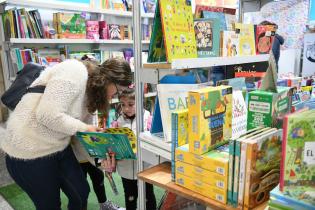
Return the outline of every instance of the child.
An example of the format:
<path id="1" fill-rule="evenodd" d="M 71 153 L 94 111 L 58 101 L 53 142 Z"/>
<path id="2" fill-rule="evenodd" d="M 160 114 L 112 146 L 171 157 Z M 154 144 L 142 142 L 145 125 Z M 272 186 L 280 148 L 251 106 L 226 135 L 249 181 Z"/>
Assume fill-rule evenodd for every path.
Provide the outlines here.
<path id="1" fill-rule="evenodd" d="M 136 210 L 137 208 L 138 189 L 137 180 L 137 164 L 136 160 L 121 160 L 123 161 L 118 161 L 117 166 L 117 170 L 122 179 L 123 186 L 125 195 L 125 204 L 127 210 Z M 122 115 L 117 119 L 117 123 L 118 127 L 127 127 L 131 129 L 136 133 L 135 108 L 135 93 L 134 86 L 129 86 L 129 88 L 122 91 L 122 92 L 118 97 L 121 104 L 122 111 Z M 156 201 L 155 196 L 153 190 L 153 185 L 146 183 L 146 209 L 151 210 L 156 209 Z M 148 111 L 144 110 L 142 114 L 144 121 L 144 130 L 147 130 L 147 126 L 150 115 Z"/>

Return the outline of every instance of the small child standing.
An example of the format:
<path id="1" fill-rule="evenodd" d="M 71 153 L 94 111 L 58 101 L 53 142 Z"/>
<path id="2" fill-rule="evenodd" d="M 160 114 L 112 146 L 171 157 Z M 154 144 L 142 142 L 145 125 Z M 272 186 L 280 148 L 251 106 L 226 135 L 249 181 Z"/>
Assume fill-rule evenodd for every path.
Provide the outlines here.
<path id="1" fill-rule="evenodd" d="M 127 210 L 136 210 L 137 208 L 138 189 L 137 180 L 137 160 L 122 160 L 117 162 L 117 170 L 122 179 L 123 186 L 125 195 L 125 204 Z M 117 119 L 117 123 L 118 127 L 127 127 L 133 130 L 134 134 L 136 131 L 136 123 L 135 118 L 136 114 L 135 99 L 135 92 L 134 87 L 131 87 L 121 92 L 118 96 L 122 110 L 121 116 Z M 156 199 L 154 194 L 153 187 L 151 184 L 146 183 L 146 209 L 151 210 L 156 210 Z M 148 111 L 144 110 L 142 114 L 144 121 L 144 130 L 147 130 L 147 126 L 150 115 Z"/>

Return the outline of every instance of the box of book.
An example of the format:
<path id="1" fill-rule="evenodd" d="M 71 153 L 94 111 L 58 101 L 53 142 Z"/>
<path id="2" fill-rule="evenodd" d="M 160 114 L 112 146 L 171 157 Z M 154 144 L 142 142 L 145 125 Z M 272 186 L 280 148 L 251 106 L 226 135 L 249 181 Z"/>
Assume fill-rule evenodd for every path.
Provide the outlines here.
<path id="1" fill-rule="evenodd" d="M 189 148 L 191 153 L 198 154 L 203 154 L 207 152 L 211 149 L 219 145 L 223 145 L 226 140 L 230 139 L 232 132 L 232 88 L 229 86 L 220 86 L 216 87 L 210 87 L 197 90 L 193 91 L 189 91 L 188 95 L 189 101 L 188 110 L 189 108 Z"/>
<path id="2" fill-rule="evenodd" d="M 176 184 L 180 185 L 192 191 L 200 194 L 211 199 L 218 201 L 222 203 L 226 204 L 227 200 L 227 191 L 223 189 L 220 189 L 216 187 L 213 187 L 197 179 L 195 179 L 185 176 L 181 174 L 178 174 L 176 178 Z"/>
<path id="3" fill-rule="evenodd" d="M 74 13 L 62 13 L 60 12 L 53 16 L 57 19 L 53 21 L 55 22 L 56 20 L 58 36 L 59 38 L 80 39 L 85 39 L 86 37 L 86 27 L 85 18 L 83 15 Z"/>
<path id="4" fill-rule="evenodd" d="M 290 92 L 290 88 L 284 87 L 278 87 L 278 93 L 269 92 L 265 91 L 258 90 L 250 92 L 249 95 L 248 107 L 247 130 L 255 128 L 259 126 L 270 127 L 280 127 L 278 124 L 278 118 L 289 112 L 290 108 L 290 102 L 289 98 Z"/>
<path id="5" fill-rule="evenodd" d="M 282 129 L 276 130 L 263 135 L 257 135 L 249 141 L 246 141 L 243 143 L 247 144 L 246 153 L 246 164 L 245 171 L 246 175 L 245 180 L 244 206 L 250 209 L 255 207 L 263 203 L 269 199 L 269 194 L 272 189 L 279 184 L 280 170 L 281 150 L 282 136 Z"/>
<path id="6" fill-rule="evenodd" d="M 226 145 L 222 146 L 203 155 L 199 155 L 189 152 L 189 146 L 190 145 L 186 144 L 182 146 L 177 148 L 176 147 L 175 160 L 175 161 L 179 161 L 187 163 L 204 169 L 221 175 L 226 177 L 228 173 L 229 155 L 228 145 Z"/>
<path id="7" fill-rule="evenodd" d="M 175 164 L 176 176 L 179 174 L 189 177 L 195 180 L 198 180 L 212 187 L 215 187 L 219 189 L 227 190 L 227 184 L 228 178 L 227 176 L 223 176 L 219 174 L 209 171 L 197 166 L 186 163 L 179 161 L 178 160 Z"/>
<path id="8" fill-rule="evenodd" d="M 89 39 L 99 39 L 99 22 L 97 21 L 86 21 L 86 38 Z"/>
<path id="9" fill-rule="evenodd" d="M 175 149 L 179 146 L 181 146 L 188 143 L 188 109 L 183 109 L 185 110 L 179 110 L 172 112 L 171 117 L 172 136 L 171 137 L 171 145 L 172 165 L 172 180 L 175 181 Z"/>
<path id="10" fill-rule="evenodd" d="M 303 198 L 305 202 L 315 205 L 315 110 L 309 110 L 307 111 L 303 111 L 286 116 L 284 120 L 284 130 L 283 135 L 284 135 L 282 147 L 282 152 L 283 160 L 281 165 L 281 169 L 280 190 L 289 194 L 297 198 Z"/>

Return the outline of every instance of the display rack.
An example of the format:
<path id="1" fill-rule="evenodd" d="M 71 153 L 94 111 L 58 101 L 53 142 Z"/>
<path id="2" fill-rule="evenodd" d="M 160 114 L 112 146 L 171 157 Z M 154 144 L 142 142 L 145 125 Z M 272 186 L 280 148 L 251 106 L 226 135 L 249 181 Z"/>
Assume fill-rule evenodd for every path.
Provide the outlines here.
<path id="1" fill-rule="evenodd" d="M 228 57 L 190 58 L 192 59 L 174 59 L 172 63 L 149 63 L 141 64 L 141 48 L 142 48 L 140 36 L 141 32 L 141 24 L 140 3 L 135 0 L 133 2 L 133 10 L 135 59 L 135 69 L 137 69 L 135 76 L 136 86 L 137 113 L 141 113 L 143 109 L 143 90 L 142 88 L 144 83 L 150 83 L 157 84 L 162 76 L 167 74 L 171 74 L 181 69 L 186 69 L 207 68 L 215 66 L 235 65 L 238 64 L 269 61 L 269 54 L 248 56 Z M 158 166 L 151 169 L 156 173 L 152 175 L 161 180 L 161 184 L 160 182 L 148 179 L 146 175 L 152 171 L 143 171 L 143 164 L 146 159 L 142 156 L 143 151 L 148 151 L 154 155 L 159 155 L 167 160 L 171 160 L 171 145 L 169 142 L 165 142 L 163 138 L 156 137 L 148 132 L 143 132 L 143 123 L 142 118 L 137 116 L 137 132 L 138 140 L 137 145 L 139 149 L 137 154 L 138 160 L 139 180 L 138 184 L 139 194 L 139 201 L 138 209 L 145 209 L 145 198 L 144 181 L 154 184 L 176 193 L 180 193 L 178 189 L 184 189 L 171 182 L 170 168 L 166 174 L 165 170 L 165 166 Z M 187 198 L 194 199 L 200 196 L 189 191 L 187 191 Z M 198 200 L 202 203 L 209 204 L 209 205 L 215 201 L 206 198 L 206 201 Z M 222 209 L 234 209 L 226 206 L 221 204 Z M 163 172 L 167 179 L 163 180 Z"/>
<path id="2" fill-rule="evenodd" d="M 224 209 L 229 210 L 240 210 L 240 208 L 235 208 L 231 206 L 227 205 L 221 203 L 208 198 L 178 185 L 171 181 L 171 167 L 170 163 L 163 163 L 143 171 L 138 174 L 138 178 L 148 183 L 150 183 L 157 186 L 162 188 L 168 191 L 176 194 L 186 198 L 202 204 L 207 206 L 214 210 L 220 210 Z M 252 210 L 263 210 L 267 207 L 267 202 L 266 202 L 255 208 Z"/>

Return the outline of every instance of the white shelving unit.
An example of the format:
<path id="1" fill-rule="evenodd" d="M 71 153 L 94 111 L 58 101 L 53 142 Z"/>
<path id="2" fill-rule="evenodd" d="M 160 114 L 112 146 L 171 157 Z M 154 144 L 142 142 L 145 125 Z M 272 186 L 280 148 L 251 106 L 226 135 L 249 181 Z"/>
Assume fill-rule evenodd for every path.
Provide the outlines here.
<path id="1" fill-rule="evenodd" d="M 22 38 L 24 39 L 16 38 L 11 38 L 10 41 L 11 44 L 133 44 L 133 40 L 106 40 L 98 39 L 100 40 L 88 39 L 40 39 Z M 145 44 L 149 44 L 149 41 L 147 40 L 143 40 L 142 43 Z"/>
<path id="2" fill-rule="evenodd" d="M 233 65 L 268 61 L 269 57 L 269 54 L 261 55 L 230 57 L 216 57 L 202 58 L 180 59 L 176 59 L 171 63 L 149 63 L 141 64 L 141 41 L 140 37 L 141 31 L 141 17 L 139 9 L 140 7 L 140 3 L 135 4 L 136 0 L 134 0 L 133 8 L 134 24 L 139 26 L 134 28 L 135 32 L 135 37 L 134 35 L 135 43 L 134 45 L 135 49 L 135 67 L 137 70 L 135 75 L 136 87 L 137 113 L 141 113 L 143 109 L 143 96 L 141 86 L 142 88 L 143 83 L 152 83 L 157 84 L 160 78 L 164 75 L 173 73 L 181 69 L 191 69 L 212 67 L 216 66 Z M 137 123 L 138 149 L 138 169 L 140 173 L 143 169 L 143 164 L 147 158 L 142 153 L 145 151 L 150 151 L 152 155 L 157 155 L 166 159 L 167 160 L 171 160 L 171 143 L 163 141 L 164 139 L 153 135 L 148 132 L 143 132 L 143 123 L 141 117 L 137 117 Z M 139 194 L 139 209 L 145 209 L 145 193 L 143 181 L 139 180 L 138 182 Z"/>
<path id="3" fill-rule="evenodd" d="M 111 10 L 105 9 L 91 8 L 87 5 L 76 4 L 74 7 L 74 5 L 70 3 L 52 2 L 42 2 L 45 0 L 0 0 L 0 4 L 7 4 L 11 6 L 25 7 L 28 8 L 35 8 L 51 10 L 55 10 L 70 11 L 79 12 L 94 13 L 108 15 L 113 16 L 132 17 L 132 12 L 128 11 L 121 11 Z M 155 14 L 143 14 L 142 17 L 145 18 L 153 18 Z"/>

